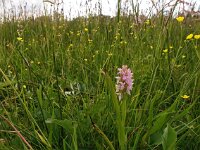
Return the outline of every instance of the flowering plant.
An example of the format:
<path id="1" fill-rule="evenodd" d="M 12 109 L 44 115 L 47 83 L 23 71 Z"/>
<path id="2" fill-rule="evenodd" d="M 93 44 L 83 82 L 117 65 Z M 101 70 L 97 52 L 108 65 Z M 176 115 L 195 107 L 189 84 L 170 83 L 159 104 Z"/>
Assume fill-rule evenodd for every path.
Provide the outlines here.
<path id="1" fill-rule="evenodd" d="M 116 86 L 116 92 L 118 96 L 119 100 L 119 102 L 122 98 L 124 93 L 126 93 L 130 95 L 130 91 L 132 90 L 133 81 L 132 76 L 133 78 L 133 73 L 131 71 L 127 66 L 128 65 L 123 65 L 122 68 L 118 68 L 118 76 L 116 77 L 117 81 Z"/>
<path id="2" fill-rule="evenodd" d="M 175 19 L 179 22 L 183 22 L 184 18 L 183 16 L 180 16 Z"/>

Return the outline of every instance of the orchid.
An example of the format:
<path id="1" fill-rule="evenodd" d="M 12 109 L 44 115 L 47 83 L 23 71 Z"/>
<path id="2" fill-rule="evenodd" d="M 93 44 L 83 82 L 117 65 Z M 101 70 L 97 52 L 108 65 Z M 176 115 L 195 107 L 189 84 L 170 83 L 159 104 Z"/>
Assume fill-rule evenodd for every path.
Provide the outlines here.
<path id="1" fill-rule="evenodd" d="M 122 68 L 118 68 L 118 76 L 116 77 L 117 81 L 116 88 L 116 92 L 119 97 L 119 100 L 121 100 L 123 96 L 124 93 L 126 93 L 130 95 L 130 91 L 132 90 L 133 81 L 132 77 L 133 79 L 133 74 L 129 68 L 128 69 L 127 65 L 123 65 Z"/>

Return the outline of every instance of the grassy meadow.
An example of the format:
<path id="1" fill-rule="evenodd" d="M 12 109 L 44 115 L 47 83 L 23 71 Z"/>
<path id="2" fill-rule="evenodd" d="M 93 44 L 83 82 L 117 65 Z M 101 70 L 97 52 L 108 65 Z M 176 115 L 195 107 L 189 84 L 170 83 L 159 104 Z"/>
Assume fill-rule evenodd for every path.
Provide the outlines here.
<path id="1" fill-rule="evenodd" d="M 43 15 L 37 18 L 15 19 L 5 19 L 0 25 L 0 150 L 17 150 L 30 149 L 43 150 L 47 149 L 62 150 L 103 150 L 107 149 L 154 150 L 189 150 L 198 150 L 200 146 L 200 22 L 200 16 L 187 15 L 182 19 L 160 13 L 139 22 L 136 15 L 123 15 L 112 18 L 104 15 L 92 16 L 87 18 L 79 17 L 70 21 L 65 20 L 61 13 L 56 13 L 52 16 Z M 134 84 L 130 95 L 126 94 L 120 102 L 115 92 L 116 77 L 118 70 L 123 65 L 127 65 L 133 73 Z"/>

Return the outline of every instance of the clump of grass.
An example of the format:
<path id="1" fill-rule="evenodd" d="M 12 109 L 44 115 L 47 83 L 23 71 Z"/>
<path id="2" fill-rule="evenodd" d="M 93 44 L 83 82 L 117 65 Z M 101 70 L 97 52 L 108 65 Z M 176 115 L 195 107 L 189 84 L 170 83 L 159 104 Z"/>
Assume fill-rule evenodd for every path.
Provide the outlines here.
<path id="1" fill-rule="evenodd" d="M 57 12 L 52 15 L 41 15 L 36 18 L 12 19 L 7 18 L 0 25 L 0 107 L 0 146 L 4 149 L 107 149 L 173 149 L 177 148 L 186 149 L 198 149 L 200 132 L 199 127 L 200 55 L 199 49 L 200 39 L 199 23 L 198 16 L 189 16 L 179 15 L 182 19 L 173 18 L 173 11 L 165 16 L 164 11 L 158 10 L 156 15 L 150 17 L 141 15 L 139 9 L 128 15 L 120 9 L 120 0 L 118 6 L 118 16 L 113 18 L 101 15 L 89 16 L 88 18 L 78 17 L 70 21 L 64 18 L 62 12 Z M 122 108 L 119 108 L 114 86 L 117 69 L 124 64 L 128 65 L 134 72 L 134 82 L 133 89 Z M 123 134 L 121 140 L 119 135 L 120 129 Z M 120 121 L 119 119 L 121 115 L 126 117 Z M 133 4 L 133 8 L 138 6 Z"/>

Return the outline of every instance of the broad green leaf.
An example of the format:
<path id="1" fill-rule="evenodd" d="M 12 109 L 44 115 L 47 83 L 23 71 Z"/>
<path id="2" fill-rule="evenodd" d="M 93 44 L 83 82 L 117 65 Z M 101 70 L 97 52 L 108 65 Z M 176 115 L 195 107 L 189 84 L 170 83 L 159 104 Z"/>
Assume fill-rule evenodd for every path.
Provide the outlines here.
<path id="1" fill-rule="evenodd" d="M 115 90 L 115 88 L 111 79 L 109 75 L 105 74 L 106 80 L 106 85 L 111 95 L 111 96 L 115 110 L 117 114 L 117 116 L 118 118 L 120 114 L 120 110 L 119 106 L 120 108 L 117 96 Z"/>
<path id="2" fill-rule="evenodd" d="M 37 97 L 41 107 L 43 106 L 42 93 L 42 87 L 40 85 L 39 89 L 36 90 Z"/>
<path id="3" fill-rule="evenodd" d="M 126 148 L 127 137 L 125 131 L 125 126 L 126 110 L 126 102 L 122 104 L 121 108 L 115 91 L 115 88 L 111 79 L 109 75 L 105 74 L 106 81 L 106 85 L 109 91 L 110 92 L 114 107 L 116 112 L 116 117 L 117 115 L 116 121 L 118 133 L 118 137 L 120 148 L 121 150 L 126 149 L 125 146 Z M 120 107 L 123 111 L 123 113 L 120 113 Z"/>
<path id="4" fill-rule="evenodd" d="M 152 134 L 156 132 L 162 128 L 166 121 L 168 113 L 166 111 L 165 113 L 161 113 L 163 114 L 158 117 L 150 131 L 150 134 Z"/>
<path id="5" fill-rule="evenodd" d="M 188 113 L 192 107 L 196 104 L 196 101 L 194 101 L 190 106 L 179 114 L 178 114 L 172 119 L 174 120 L 178 120 L 185 116 L 187 113 L 188 115 Z"/>
<path id="6" fill-rule="evenodd" d="M 67 131 L 70 131 L 72 134 L 74 130 L 74 127 L 77 127 L 77 123 L 73 121 L 66 119 L 62 120 L 54 119 L 48 119 L 44 122 L 49 123 L 53 123 L 62 127 Z"/>
<path id="7" fill-rule="evenodd" d="M 153 114 L 154 106 L 154 102 L 160 97 L 162 93 L 160 92 L 158 92 L 153 98 L 153 100 L 152 98 L 150 104 L 149 108 L 149 112 L 148 115 L 149 113 L 148 120 L 148 129 L 153 129 L 152 128 L 153 120 Z M 143 137 L 142 139 L 144 143 L 149 137 L 150 131 L 151 130 L 147 130 L 149 131 L 147 132 L 146 133 Z"/>
<path id="8" fill-rule="evenodd" d="M 162 134 L 163 134 L 162 130 L 160 130 L 156 132 L 150 136 L 150 144 L 153 145 L 160 145 L 162 142 Z"/>
<path id="9" fill-rule="evenodd" d="M 176 100 L 168 109 L 158 114 L 157 117 L 158 117 L 154 123 L 153 126 L 150 131 L 150 135 L 158 131 L 159 130 L 166 124 L 168 116 L 170 115 L 168 114 L 171 114 L 175 108 L 176 104 Z"/>
<path id="10" fill-rule="evenodd" d="M 168 124 L 166 128 L 165 127 L 164 132 L 162 136 L 162 142 L 163 150 L 175 150 L 176 140 L 177 142 L 177 134 L 175 130 Z"/>

